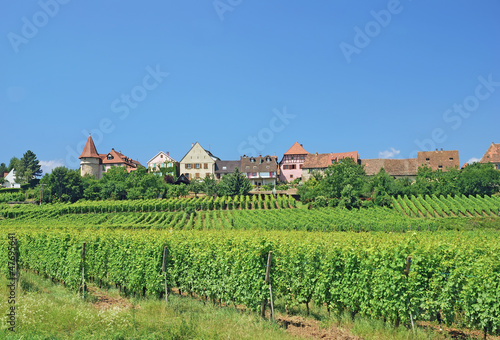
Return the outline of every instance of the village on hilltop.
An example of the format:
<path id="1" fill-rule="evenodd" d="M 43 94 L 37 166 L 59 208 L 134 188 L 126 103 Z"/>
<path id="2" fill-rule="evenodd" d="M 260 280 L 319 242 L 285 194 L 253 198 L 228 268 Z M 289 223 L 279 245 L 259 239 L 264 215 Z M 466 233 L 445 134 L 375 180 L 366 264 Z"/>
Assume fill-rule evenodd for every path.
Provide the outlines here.
<path id="1" fill-rule="evenodd" d="M 458 150 L 419 151 L 416 158 L 404 159 L 364 159 L 360 157 L 357 151 L 334 153 L 309 153 L 302 145 L 296 142 L 285 152 L 279 161 L 277 156 L 268 155 L 250 156 L 244 155 L 238 160 L 222 160 L 196 142 L 179 162 L 173 159 L 168 152 L 159 152 L 147 162 L 147 168 L 149 172 L 169 175 L 173 177 L 177 183 L 187 183 L 194 179 L 201 179 L 212 176 L 219 181 L 225 174 L 231 173 L 237 168 L 249 179 L 251 184 L 258 187 L 279 182 L 289 183 L 299 179 L 306 181 L 315 173 L 322 173 L 331 165 L 345 158 L 351 158 L 358 164 L 363 165 L 367 175 L 372 176 L 378 173 L 382 168 L 391 176 L 395 178 L 408 178 L 414 180 L 417 175 L 418 167 L 426 165 L 431 169 L 446 171 L 450 168 L 460 168 L 459 155 Z M 124 166 L 128 172 L 136 170 L 141 164 L 136 160 L 132 159 L 113 149 L 106 154 L 99 154 L 90 135 L 80 156 L 80 168 L 82 176 L 89 174 L 99 178 L 110 168 L 114 166 Z M 479 163 L 493 163 L 496 169 L 500 169 L 500 144 L 492 143 L 481 159 Z M 466 162 L 462 167 L 468 166 Z"/>

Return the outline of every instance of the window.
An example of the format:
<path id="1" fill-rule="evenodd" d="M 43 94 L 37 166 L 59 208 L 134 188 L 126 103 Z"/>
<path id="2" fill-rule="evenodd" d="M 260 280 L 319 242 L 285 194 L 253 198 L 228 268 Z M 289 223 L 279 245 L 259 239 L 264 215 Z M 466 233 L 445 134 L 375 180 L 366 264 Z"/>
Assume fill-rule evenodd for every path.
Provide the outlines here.
<path id="1" fill-rule="evenodd" d="M 430 158 L 426 158 L 426 161 L 430 161 Z"/>
<path id="2" fill-rule="evenodd" d="M 195 175 L 196 178 L 199 178 L 200 176 L 199 172 L 198 174 L 197 172 Z"/>
<path id="3" fill-rule="evenodd" d="M 204 163 L 204 169 L 208 169 L 208 163 Z"/>
<path id="4" fill-rule="evenodd" d="M 292 175 L 291 173 L 290 178 L 293 178 L 293 174 Z"/>
<path id="5" fill-rule="evenodd" d="M 250 167 L 251 166 L 246 166 L 246 169 L 249 169 Z"/>
<path id="6" fill-rule="evenodd" d="M 500 164 L 497 164 L 496 167 L 499 171 L 500 169 Z"/>
<path id="7" fill-rule="evenodd" d="M 200 169 L 200 163 L 195 163 L 195 169 Z"/>
<path id="8" fill-rule="evenodd" d="M 252 157 L 250 160 L 251 163 L 254 163 L 255 161 L 254 157 L 253 159 Z"/>
<path id="9" fill-rule="evenodd" d="M 273 177 L 274 177 L 274 172 L 270 172 L 270 176 Z"/>
<path id="10" fill-rule="evenodd" d="M 285 170 L 289 169 L 289 166 L 288 165 L 284 165 L 284 169 L 287 169 Z"/>
<path id="11" fill-rule="evenodd" d="M 187 169 L 191 169 L 191 164 L 187 164 L 186 162 L 185 167 Z"/>
<path id="12" fill-rule="evenodd" d="M 301 165 L 300 163 L 299 168 L 302 169 L 302 164 Z"/>
<path id="13" fill-rule="evenodd" d="M 304 158 L 304 156 L 300 156 L 300 159 L 303 160 Z"/>
<path id="14" fill-rule="evenodd" d="M 228 167 L 224 166 L 223 165 L 222 170 L 227 170 L 227 168 Z"/>
<path id="15" fill-rule="evenodd" d="M 165 163 L 162 163 L 161 166 L 161 168 L 165 168 Z"/>
<path id="16" fill-rule="evenodd" d="M 191 174 L 187 173 L 185 174 L 184 174 L 187 179 L 189 180 L 190 179 L 190 175 Z"/>
<path id="17" fill-rule="evenodd" d="M 205 176 L 205 177 L 209 178 L 207 177 L 210 177 L 210 173 L 208 171 Z"/>
<path id="18" fill-rule="evenodd" d="M 291 160 L 295 159 L 293 158 L 295 157 L 291 156 Z"/>
<path id="19" fill-rule="evenodd" d="M 438 168 L 441 169 L 444 167 L 442 165 L 438 165 Z"/>
<path id="20" fill-rule="evenodd" d="M 452 161 L 453 159 L 453 157 L 450 157 L 449 160 Z"/>
<path id="21" fill-rule="evenodd" d="M 111 160 L 115 158 L 110 154 L 108 154 L 107 157 L 108 160 Z"/>
<path id="22" fill-rule="evenodd" d="M 163 154 L 162 155 L 161 153 L 160 158 L 163 158 Z"/>
<path id="23" fill-rule="evenodd" d="M 254 172 L 252 174 L 253 177 L 256 177 L 257 174 Z"/>
<path id="24" fill-rule="evenodd" d="M 296 165 L 294 164 L 292 165 L 290 165 L 290 169 L 296 169 Z"/>

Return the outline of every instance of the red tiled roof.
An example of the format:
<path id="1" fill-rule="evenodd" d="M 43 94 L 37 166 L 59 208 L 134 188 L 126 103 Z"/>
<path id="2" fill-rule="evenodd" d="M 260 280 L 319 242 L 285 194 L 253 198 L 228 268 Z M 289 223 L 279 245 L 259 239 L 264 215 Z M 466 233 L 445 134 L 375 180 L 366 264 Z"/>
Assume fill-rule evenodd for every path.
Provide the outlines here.
<path id="1" fill-rule="evenodd" d="M 492 143 L 486 152 L 483 156 L 480 161 L 480 163 L 491 163 L 489 162 L 496 163 L 500 163 L 500 143 L 498 144 Z"/>
<path id="2" fill-rule="evenodd" d="M 303 168 L 313 169 L 326 168 L 331 165 L 336 161 L 340 160 L 344 158 L 352 158 L 356 163 L 359 159 L 357 150 L 352 152 L 335 153 L 315 154 L 308 154 L 302 167 Z"/>
<path id="3" fill-rule="evenodd" d="M 118 152 L 113 149 L 107 154 L 100 154 L 99 157 L 101 159 L 101 163 L 104 164 L 125 164 L 127 167 L 127 169 L 132 168 L 133 170 L 137 168 L 137 166 L 142 166 L 139 162 L 129 158 L 124 155 L 120 152 Z M 107 158 L 109 154 L 113 158 L 109 159 Z"/>
<path id="4" fill-rule="evenodd" d="M 334 153 L 330 153 L 332 161 L 335 160 L 339 160 L 345 158 L 352 158 L 357 164 L 359 158 L 357 150 L 352 152 Z"/>
<path id="5" fill-rule="evenodd" d="M 96 148 L 93 141 L 92 137 L 89 134 L 89 136 L 86 143 L 84 148 L 79 158 L 80 159 L 85 157 L 86 158 L 99 158 L 100 156 L 97 152 Z"/>
<path id="6" fill-rule="evenodd" d="M 304 163 L 302 166 L 303 169 L 319 169 L 326 168 L 333 163 L 331 163 L 331 158 L 329 153 L 325 153 L 323 154 L 308 154 L 305 159 Z"/>
<path id="7" fill-rule="evenodd" d="M 416 176 L 418 167 L 416 157 L 411 159 L 361 159 L 361 165 L 364 166 L 365 173 L 368 175 L 376 175 L 382 167 L 390 176 Z"/>
<path id="8" fill-rule="evenodd" d="M 288 151 L 283 154 L 288 155 L 293 155 L 310 154 L 303 148 L 302 144 L 300 144 L 297 142 L 296 141 Z"/>

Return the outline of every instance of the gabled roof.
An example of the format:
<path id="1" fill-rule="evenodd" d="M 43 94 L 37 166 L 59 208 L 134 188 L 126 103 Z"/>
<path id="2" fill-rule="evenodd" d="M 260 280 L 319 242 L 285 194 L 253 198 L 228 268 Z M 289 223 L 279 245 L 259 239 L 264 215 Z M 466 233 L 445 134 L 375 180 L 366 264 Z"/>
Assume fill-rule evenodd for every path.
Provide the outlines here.
<path id="1" fill-rule="evenodd" d="M 417 159 L 414 158 L 410 159 L 361 159 L 361 165 L 364 166 L 365 173 L 370 176 L 375 175 L 379 172 L 381 168 L 384 168 L 385 172 L 392 176 L 417 176 Z"/>
<path id="2" fill-rule="evenodd" d="M 100 157 L 97 151 L 92 138 L 89 134 L 89 136 L 86 143 L 84 148 L 79 158 L 79 159 L 84 158 L 98 158 Z"/>
<path id="3" fill-rule="evenodd" d="M 496 163 L 500 163 L 500 143 L 498 144 L 492 143 L 486 152 L 483 156 L 480 161 L 480 163 L 491 163 L 489 162 Z"/>
<path id="4" fill-rule="evenodd" d="M 162 151 L 159 152 L 146 163 L 149 164 L 151 162 L 157 157 L 161 154 L 165 155 L 165 159 L 166 158 L 171 160 L 171 162 L 176 162 L 169 154 Z"/>
<path id="5" fill-rule="evenodd" d="M 288 151 L 283 154 L 286 155 L 295 155 L 310 154 L 303 148 L 302 144 L 300 144 L 297 142 L 296 141 Z"/>
<path id="6" fill-rule="evenodd" d="M 218 157 L 214 156 L 211 152 L 207 150 L 202 148 L 201 145 L 197 142 L 195 142 L 189 150 L 184 156 L 181 160 L 180 163 L 182 163 L 185 158 L 197 144 L 198 145 L 215 161 L 220 160 Z"/>

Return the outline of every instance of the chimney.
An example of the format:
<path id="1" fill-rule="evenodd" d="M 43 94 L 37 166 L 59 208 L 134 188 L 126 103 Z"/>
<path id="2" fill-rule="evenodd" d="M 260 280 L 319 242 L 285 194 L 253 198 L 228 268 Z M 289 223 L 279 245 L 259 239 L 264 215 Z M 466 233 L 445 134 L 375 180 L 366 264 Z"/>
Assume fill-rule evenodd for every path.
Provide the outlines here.
<path id="1" fill-rule="evenodd" d="M 169 158 L 169 152 L 167 150 L 167 155 Z"/>
<path id="2" fill-rule="evenodd" d="M 441 148 L 441 151 L 443 151 L 443 148 Z"/>

